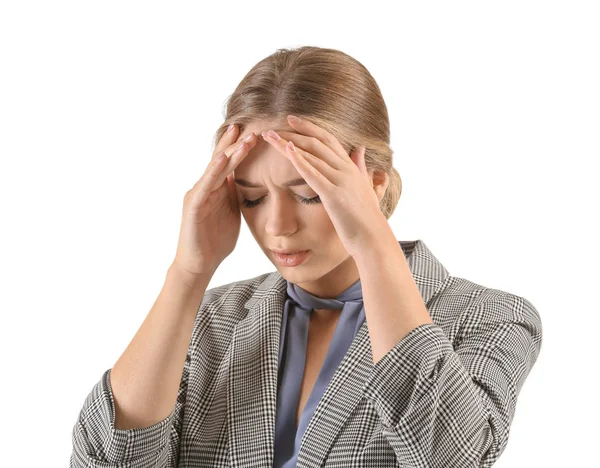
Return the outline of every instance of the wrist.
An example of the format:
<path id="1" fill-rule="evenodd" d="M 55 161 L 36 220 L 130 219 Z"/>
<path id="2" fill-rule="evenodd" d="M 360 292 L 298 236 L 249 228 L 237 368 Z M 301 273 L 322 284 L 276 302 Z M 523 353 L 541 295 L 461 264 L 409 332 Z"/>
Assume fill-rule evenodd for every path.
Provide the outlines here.
<path id="1" fill-rule="evenodd" d="M 394 233 L 389 225 L 387 221 L 379 226 L 375 226 L 363 234 L 359 245 L 355 247 L 353 257 L 357 265 L 373 263 L 385 258 L 396 249 L 402 250 L 396 238 Z"/>
<path id="2" fill-rule="evenodd" d="M 215 271 L 200 272 L 202 273 L 192 272 L 174 262 L 170 266 L 167 272 L 167 278 L 172 279 L 178 283 L 182 284 L 191 289 L 206 289 Z"/>

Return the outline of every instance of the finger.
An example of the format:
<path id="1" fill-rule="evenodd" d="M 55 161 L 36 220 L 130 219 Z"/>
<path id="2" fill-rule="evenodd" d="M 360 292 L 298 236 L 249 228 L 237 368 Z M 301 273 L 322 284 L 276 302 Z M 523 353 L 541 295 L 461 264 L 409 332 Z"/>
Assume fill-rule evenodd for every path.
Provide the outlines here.
<path id="1" fill-rule="evenodd" d="M 342 170 L 346 164 L 344 161 L 349 162 L 349 157 L 342 148 L 341 154 L 337 154 L 334 150 L 319 140 L 313 137 L 298 134 L 285 131 L 279 131 L 278 134 L 284 139 L 285 145 L 288 141 L 292 141 L 295 145 L 318 157 L 335 169 Z"/>
<path id="2" fill-rule="evenodd" d="M 201 191 L 201 188 L 207 184 L 207 181 L 215 179 L 218 173 L 220 173 L 227 164 L 228 157 L 223 152 L 215 153 L 203 174 L 195 183 L 190 191 L 195 192 Z M 219 160 L 219 156 L 223 155 L 224 159 Z"/>
<path id="3" fill-rule="evenodd" d="M 206 174 L 206 181 L 201 184 L 201 189 L 206 193 L 210 193 L 222 186 L 226 178 L 245 157 L 255 145 L 257 140 L 255 138 L 248 142 L 242 141 L 242 143 L 237 145 L 232 154 L 223 161 L 214 164 Z M 223 152 L 226 156 L 228 155 Z"/>
<path id="4" fill-rule="evenodd" d="M 238 125 L 232 124 L 233 126 L 224 133 L 220 139 L 216 147 L 211 159 L 215 159 L 220 152 L 224 151 L 232 145 L 238 137 L 239 131 Z M 227 153 L 228 157 L 231 153 Z"/>
<path id="5" fill-rule="evenodd" d="M 366 166 L 365 156 L 366 148 L 363 146 L 359 146 L 352 151 L 351 158 L 358 167 L 360 171 L 365 177 L 369 179 L 370 177 L 368 173 L 368 169 Z"/>
<path id="6" fill-rule="evenodd" d="M 298 121 L 293 121 L 288 117 L 288 122 L 292 128 L 305 135 L 314 137 L 325 145 L 330 148 L 344 160 L 344 161 L 349 162 L 350 158 L 348 154 L 336 137 L 329 132 L 310 121 L 304 118 Z"/>
<path id="7" fill-rule="evenodd" d="M 290 146 L 286 145 L 286 155 L 294 165 L 296 169 L 312 189 L 320 195 L 330 192 L 335 186 L 335 182 L 331 180 L 331 176 L 327 176 L 324 172 L 328 172 L 330 174 L 339 172 L 329 166 L 324 162 L 318 158 L 296 147 L 293 151 Z"/>
<path id="8" fill-rule="evenodd" d="M 295 151 L 301 156 L 300 160 L 307 160 L 319 171 L 321 175 L 329 181 L 336 185 L 343 176 L 343 171 L 346 166 L 340 162 L 340 158 L 328 149 L 324 150 L 330 154 L 327 158 L 315 155 L 311 152 L 294 145 Z M 268 134 L 268 132 L 263 132 L 263 138 L 289 159 L 292 154 L 287 140 L 283 138 L 275 139 Z M 320 144 L 317 140 L 311 138 L 315 143 Z M 333 160 L 333 165 L 328 162 Z M 338 167 L 334 167 L 336 164 Z M 294 144 L 293 140 L 291 143 Z"/>
<path id="9" fill-rule="evenodd" d="M 256 140 L 256 134 L 252 132 L 253 133 L 249 133 L 242 138 L 239 138 L 231 144 L 226 148 L 224 150 L 227 156 L 230 157 L 232 154 L 239 146 L 242 142 L 250 142 L 254 140 Z"/>

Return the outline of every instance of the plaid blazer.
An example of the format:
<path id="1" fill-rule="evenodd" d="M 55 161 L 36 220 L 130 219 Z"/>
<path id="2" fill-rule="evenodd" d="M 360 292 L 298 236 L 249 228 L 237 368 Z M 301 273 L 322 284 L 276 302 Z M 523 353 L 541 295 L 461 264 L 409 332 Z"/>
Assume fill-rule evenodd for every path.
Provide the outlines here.
<path id="1" fill-rule="evenodd" d="M 538 312 L 527 299 L 450 275 L 421 240 L 400 242 L 414 278 L 434 323 L 421 325 L 402 338 L 383 358 L 374 365 L 366 320 L 327 387 L 304 434 L 298 456 L 297 467 L 490 467 L 505 449 L 519 393 L 541 350 L 542 326 Z M 282 311 L 286 296 L 286 280 L 276 271 L 207 290 L 198 309 L 175 408 L 169 417 L 147 428 L 120 430 L 114 428 L 115 410 L 108 368 L 87 397 L 72 433 L 71 467 L 271 467 L 273 462 L 279 342 Z"/>

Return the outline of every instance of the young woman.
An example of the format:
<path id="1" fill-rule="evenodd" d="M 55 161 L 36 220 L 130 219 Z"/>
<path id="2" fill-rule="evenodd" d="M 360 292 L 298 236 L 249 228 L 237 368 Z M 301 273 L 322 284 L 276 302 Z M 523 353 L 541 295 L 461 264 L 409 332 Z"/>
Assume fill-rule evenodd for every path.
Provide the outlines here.
<path id="1" fill-rule="evenodd" d="M 540 352 L 542 337 L 541 317 L 528 299 L 452 276 L 421 240 L 397 242 L 388 222 L 401 194 L 401 177 L 393 167 L 387 109 L 375 80 L 359 62 L 338 50 L 306 47 L 279 50 L 253 67 L 229 99 L 226 118 L 216 135 L 216 149 L 205 172 L 185 197 L 177 252 L 156 302 L 134 338 L 111 370 L 106 370 L 85 401 L 73 432 L 72 467 L 251 467 L 363 467 L 490 467 L 506 447 L 519 392 Z M 242 215 L 261 249 L 278 270 L 206 290 L 220 263 L 235 249 Z"/>

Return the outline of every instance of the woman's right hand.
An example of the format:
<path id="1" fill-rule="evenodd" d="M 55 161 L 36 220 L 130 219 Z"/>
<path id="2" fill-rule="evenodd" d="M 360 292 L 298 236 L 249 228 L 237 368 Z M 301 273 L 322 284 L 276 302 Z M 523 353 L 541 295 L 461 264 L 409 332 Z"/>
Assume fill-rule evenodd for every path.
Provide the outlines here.
<path id="1" fill-rule="evenodd" d="M 239 132 L 236 124 L 233 129 L 223 134 L 203 175 L 185 195 L 178 244 L 173 265 L 187 273 L 194 275 L 213 274 L 224 259 L 234 250 L 240 232 L 241 216 L 232 172 L 257 143 L 257 137 L 253 132 L 248 135 L 249 141 L 236 142 Z M 217 160 L 223 153 L 224 159 Z"/>

